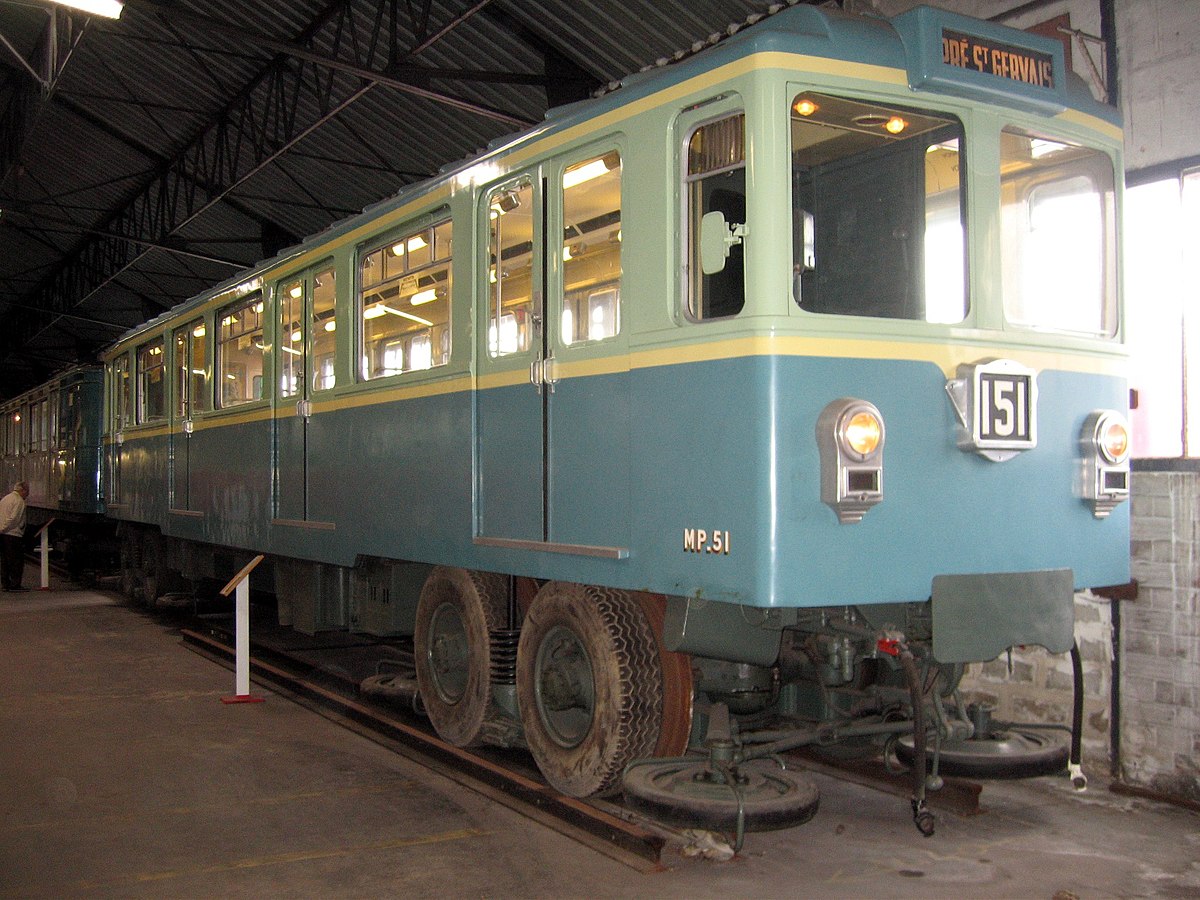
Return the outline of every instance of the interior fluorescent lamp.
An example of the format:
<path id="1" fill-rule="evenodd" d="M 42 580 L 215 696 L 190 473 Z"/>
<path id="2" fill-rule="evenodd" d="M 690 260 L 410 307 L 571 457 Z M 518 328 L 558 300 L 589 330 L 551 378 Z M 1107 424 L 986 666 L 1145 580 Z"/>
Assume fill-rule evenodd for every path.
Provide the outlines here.
<path id="1" fill-rule="evenodd" d="M 123 10 L 123 3 L 118 0 L 50 0 L 54 3 L 73 9 L 77 9 L 86 13 L 112 19 L 119 19 Z"/>
<path id="2" fill-rule="evenodd" d="M 413 295 L 410 299 L 411 305 L 415 306 L 434 301 L 437 297 L 437 292 L 435 288 L 429 288 Z"/>
<path id="3" fill-rule="evenodd" d="M 412 314 L 386 306 L 382 306 L 383 312 L 405 318 L 427 327 L 432 327 L 433 323 L 428 320 Z"/>
<path id="4" fill-rule="evenodd" d="M 610 169 L 604 159 L 596 159 L 582 166 L 568 170 L 563 175 L 562 184 L 564 189 L 568 189 L 607 173 Z"/>

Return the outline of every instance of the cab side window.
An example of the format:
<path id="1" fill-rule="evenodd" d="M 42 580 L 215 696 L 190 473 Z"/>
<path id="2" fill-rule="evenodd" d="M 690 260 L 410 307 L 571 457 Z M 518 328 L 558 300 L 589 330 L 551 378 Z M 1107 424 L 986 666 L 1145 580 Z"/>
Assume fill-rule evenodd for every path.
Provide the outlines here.
<path id="1" fill-rule="evenodd" d="M 737 113 L 699 126 L 692 131 L 687 141 L 685 153 L 685 183 L 687 230 L 688 290 L 688 315 L 698 321 L 738 315 L 745 304 L 743 245 L 739 242 L 732 245 L 722 270 L 706 275 L 701 266 L 701 223 L 706 214 L 718 211 L 729 225 L 741 225 L 747 223 L 745 133 L 745 113 Z"/>

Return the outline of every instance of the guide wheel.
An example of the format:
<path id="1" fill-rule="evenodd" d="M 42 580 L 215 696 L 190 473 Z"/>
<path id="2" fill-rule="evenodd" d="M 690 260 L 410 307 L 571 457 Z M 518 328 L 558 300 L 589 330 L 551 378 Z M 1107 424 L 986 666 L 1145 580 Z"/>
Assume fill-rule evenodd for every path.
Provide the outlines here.
<path id="1" fill-rule="evenodd" d="M 980 779 L 1016 779 L 1058 774 L 1066 769 L 1069 757 L 1069 746 L 1056 736 L 1040 732 L 1008 729 L 988 732 L 985 737 L 943 743 L 940 748 L 939 775 Z M 899 738 L 895 748 L 897 758 L 906 765 L 911 766 L 914 758 L 913 740 L 911 734 Z M 933 744 L 931 740 L 926 758 L 931 767 L 933 757 Z"/>
<path id="2" fill-rule="evenodd" d="M 735 768 L 736 784 L 730 784 L 723 771 L 714 771 L 706 758 L 654 760 L 636 764 L 625 773 L 623 780 L 624 795 L 631 808 L 665 823 L 683 827 L 729 832 L 738 830 L 739 796 L 744 817 L 743 830 L 758 831 L 788 828 L 807 822 L 816 813 L 819 802 L 819 791 L 814 781 L 804 773 L 782 769 L 776 763 L 764 760 L 752 761 Z"/>

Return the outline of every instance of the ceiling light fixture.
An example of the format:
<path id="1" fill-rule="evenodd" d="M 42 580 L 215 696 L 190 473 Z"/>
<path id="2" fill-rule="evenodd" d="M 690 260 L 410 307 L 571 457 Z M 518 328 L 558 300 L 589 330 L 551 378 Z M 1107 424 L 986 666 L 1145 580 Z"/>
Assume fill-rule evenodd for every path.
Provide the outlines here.
<path id="1" fill-rule="evenodd" d="M 86 13 L 112 19 L 119 19 L 123 10 L 123 3 L 118 0 L 50 0 L 58 5 L 79 10 Z"/>

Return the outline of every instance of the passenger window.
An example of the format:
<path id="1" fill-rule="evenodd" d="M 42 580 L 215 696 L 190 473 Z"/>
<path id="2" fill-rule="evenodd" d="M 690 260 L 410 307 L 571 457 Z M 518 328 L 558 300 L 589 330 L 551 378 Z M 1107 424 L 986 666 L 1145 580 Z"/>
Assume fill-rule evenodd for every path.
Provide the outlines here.
<path id="1" fill-rule="evenodd" d="M 138 406 L 137 417 L 138 423 L 147 423 L 162 420 L 166 415 L 166 391 L 164 347 L 164 339 L 160 337 L 156 340 L 141 346 L 136 353 Z"/>
<path id="2" fill-rule="evenodd" d="M 313 380 L 312 386 L 314 390 L 326 390 L 336 386 L 335 356 L 336 352 L 335 289 L 335 271 L 331 268 L 315 274 L 313 282 L 312 315 L 311 326 L 312 340 Z"/>
<path id="3" fill-rule="evenodd" d="M 488 199 L 489 231 L 488 298 L 488 353 L 495 358 L 528 351 L 533 341 L 532 304 L 533 264 L 533 243 L 535 218 L 533 185 L 530 179 L 524 178 L 492 192 Z"/>
<path id="4" fill-rule="evenodd" d="M 113 361 L 113 382 L 114 386 L 113 409 L 114 431 L 121 431 L 131 423 L 131 386 L 129 357 L 124 354 Z"/>
<path id="5" fill-rule="evenodd" d="M 207 411 L 209 407 L 207 385 L 206 354 L 207 331 L 203 320 L 196 320 L 178 329 L 174 332 L 175 368 L 176 416 L 180 419 L 190 419 L 193 413 Z"/>
<path id="6" fill-rule="evenodd" d="M 451 275 L 452 247 L 449 221 L 428 228 L 405 234 L 363 255 L 360 267 L 359 321 L 362 347 L 361 376 L 368 380 L 445 365 L 449 362 L 450 346 Z M 332 306 L 333 278 L 329 271 L 329 301 Z M 321 372 L 319 359 L 317 377 Z"/>
<path id="7" fill-rule="evenodd" d="M 77 447 L 82 439 L 82 388 L 78 385 L 72 385 L 61 396 L 62 408 L 59 416 L 57 446 L 61 448 Z"/>
<path id="8" fill-rule="evenodd" d="M 793 224 L 793 294 L 803 310 L 818 313 L 948 323 L 962 322 L 967 312 L 962 153 L 962 127 L 956 120 L 938 114 L 808 92 L 793 97 L 790 113 Z"/>
<path id="9" fill-rule="evenodd" d="M 219 310 L 217 316 L 218 330 L 216 370 L 220 387 L 218 394 L 219 407 L 226 408 L 263 399 L 264 350 L 263 335 L 263 301 L 259 293 Z"/>
<path id="10" fill-rule="evenodd" d="M 621 230 L 621 160 L 618 152 L 613 152 L 568 167 L 563 173 L 563 301 L 560 338 L 565 345 L 603 340 L 614 337 L 620 332 Z"/>
<path id="11" fill-rule="evenodd" d="M 279 362 L 279 385 L 280 397 L 292 397 L 298 393 L 304 378 L 304 339 L 303 330 L 304 280 L 297 280 L 283 285 L 278 289 L 277 300 L 280 311 L 280 324 L 279 343 L 281 351 Z"/>
<path id="12" fill-rule="evenodd" d="M 697 321 L 738 315 L 745 303 L 744 252 L 740 242 L 732 246 L 723 269 L 713 274 L 704 274 L 701 264 L 701 221 L 709 212 L 720 212 L 729 225 L 744 225 L 747 221 L 745 137 L 745 114 L 739 113 L 700 126 L 692 132 L 687 142 L 685 187 L 686 195 L 688 280 L 688 314 Z"/>

